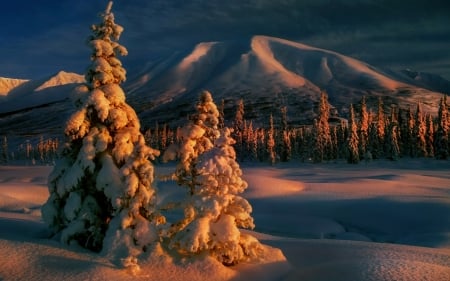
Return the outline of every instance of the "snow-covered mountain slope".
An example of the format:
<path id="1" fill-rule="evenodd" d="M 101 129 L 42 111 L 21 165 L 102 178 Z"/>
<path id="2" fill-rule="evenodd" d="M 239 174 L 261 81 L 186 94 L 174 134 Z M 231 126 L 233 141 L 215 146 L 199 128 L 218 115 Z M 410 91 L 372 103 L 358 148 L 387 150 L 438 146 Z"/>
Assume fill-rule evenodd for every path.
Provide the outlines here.
<path id="1" fill-rule="evenodd" d="M 237 41 L 211 42 L 202 42 L 185 52 L 175 52 L 169 57 L 151 61 L 143 60 L 140 64 L 127 66 L 128 79 L 123 86 L 127 94 L 127 102 L 135 108 L 144 126 L 153 126 L 155 122 L 177 124 L 182 123 L 190 112 L 194 110 L 194 105 L 201 91 L 206 89 L 212 92 L 216 105 L 224 99 L 226 119 L 230 120 L 234 117 L 237 101 L 242 98 L 245 106 L 245 118 L 252 119 L 257 123 L 267 123 L 270 113 L 278 117 L 281 106 L 287 106 L 289 121 L 293 124 L 310 124 L 315 115 L 317 102 L 321 91 L 326 91 L 329 96 L 329 102 L 345 118 L 349 103 L 358 103 L 365 94 L 369 107 L 375 108 L 379 96 L 382 96 L 387 110 L 393 103 L 404 107 L 413 106 L 421 100 L 425 112 L 436 113 L 438 102 L 450 82 L 442 78 L 417 72 L 401 73 L 378 69 L 361 61 L 330 51 L 278 38 L 263 36 L 255 36 L 249 39 Z M 55 112 L 61 113 L 61 109 L 68 110 L 63 116 L 53 116 L 48 126 L 63 126 L 67 116 L 73 108 L 67 98 L 76 86 L 85 79 L 79 74 L 61 72 L 48 78 L 25 82 L 9 91 L 7 97 L 0 101 L 0 128 L 14 129 L 15 124 L 33 120 L 28 126 L 30 131 L 34 129 L 34 122 L 42 124 L 39 119 L 50 116 Z M 39 108 L 39 114 L 31 113 L 35 108 Z"/>
<path id="2" fill-rule="evenodd" d="M 66 99 L 77 85 L 85 81 L 84 76 L 79 74 L 60 71 L 59 73 L 42 79 L 26 81 L 11 89 L 8 93 L 7 97 L 0 102 L 0 113 L 5 113 L 37 107 Z"/>
<path id="3" fill-rule="evenodd" d="M 309 122 L 314 115 L 314 108 L 321 91 L 327 91 L 331 104 L 344 114 L 349 104 L 359 102 L 362 96 L 366 94 L 369 103 L 375 104 L 379 96 L 385 96 L 387 106 L 393 103 L 403 106 L 415 105 L 417 101 L 423 102 L 425 111 L 435 112 L 441 93 L 426 89 L 427 83 L 390 74 L 355 59 L 333 52 L 282 39 L 264 36 L 255 36 L 246 42 L 218 42 L 200 43 L 189 53 L 153 63 L 137 75 L 131 76 L 126 86 L 130 85 L 130 103 L 136 107 L 146 122 L 153 122 L 162 117 L 163 120 L 180 118 L 172 112 L 186 115 L 186 106 L 192 103 L 203 88 L 211 91 L 217 103 L 224 98 L 227 110 L 233 111 L 237 100 L 243 97 L 248 118 L 267 119 L 268 114 L 278 114 L 280 106 L 286 105 L 291 122 Z"/>
<path id="4" fill-rule="evenodd" d="M 8 95 L 9 92 L 13 89 L 19 86 L 24 83 L 28 82 L 30 80 L 20 79 L 16 79 L 10 78 L 0 77 L 0 98 Z M 0 100 L 1 102 L 1 98 Z"/>

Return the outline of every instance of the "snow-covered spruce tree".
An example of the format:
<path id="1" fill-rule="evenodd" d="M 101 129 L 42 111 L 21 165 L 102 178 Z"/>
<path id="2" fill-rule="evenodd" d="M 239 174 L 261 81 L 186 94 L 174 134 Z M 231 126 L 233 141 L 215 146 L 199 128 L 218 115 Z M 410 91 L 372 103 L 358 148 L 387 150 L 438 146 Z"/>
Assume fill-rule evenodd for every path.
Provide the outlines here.
<path id="1" fill-rule="evenodd" d="M 359 140 L 358 137 L 357 124 L 356 124 L 354 111 L 353 104 L 350 105 L 349 127 L 349 134 L 347 140 L 348 155 L 347 158 L 348 163 L 354 164 L 359 163 L 359 151 L 358 144 Z"/>
<path id="2" fill-rule="evenodd" d="M 410 108 L 408 108 L 406 112 L 406 119 L 404 139 L 405 155 L 409 156 L 410 157 L 414 157 L 415 155 L 416 137 L 414 133 L 415 122 L 414 115 Z"/>
<path id="3" fill-rule="evenodd" d="M 180 131 L 181 135 L 181 139 L 180 143 L 171 145 L 165 152 L 163 156 L 163 161 L 175 160 L 178 156 L 179 162 L 173 176 L 179 185 L 188 188 L 190 195 L 193 195 L 198 184 L 197 178 L 199 174 L 197 166 L 197 157 L 214 146 L 214 141 L 219 137 L 220 133 L 218 128 L 219 120 L 219 112 L 213 100 L 211 93 L 207 91 L 203 91 L 200 96 L 196 108 L 197 112 L 191 115 L 188 124 L 183 127 Z"/>
<path id="4" fill-rule="evenodd" d="M 78 91 L 74 101 L 78 109 L 69 119 L 64 130 L 66 141 L 60 157 L 48 179 L 49 198 L 42 208 L 43 219 L 63 242 L 69 243 L 76 242 L 83 247 L 96 251 L 102 250 L 108 256 L 126 266 L 136 265 L 136 257 L 153 242 L 159 240 L 156 225 L 164 220 L 155 211 L 155 191 L 152 185 L 153 179 L 153 166 L 150 160 L 160 153 L 147 146 L 140 131 L 140 125 L 136 112 L 125 102 L 125 95 L 119 84 L 125 80 L 125 70 L 116 56 L 128 54 L 126 49 L 117 42 L 123 28 L 115 23 L 111 10 L 112 2 L 109 2 L 106 11 L 100 15 L 102 22 L 92 26 L 93 35 L 89 36 L 89 44 L 92 49 L 91 64 L 86 73 L 87 84 Z"/>
<path id="5" fill-rule="evenodd" d="M 427 157 L 428 155 L 426 141 L 426 133 L 427 129 L 425 117 L 422 111 L 421 103 L 419 102 L 417 105 L 415 116 L 414 129 L 414 135 L 416 136 L 415 147 L 415 156 L 418 157 Z"/>
<path id="6" fill-rule="evenodd" d="M 330 107 L 328 103 L 328 97 L 326 93 L 322 92 L 320 98 L 318 109 L 318 117 L 315 121 L 314 131 L 314 135 L 313 160 L 314 162 L 319 163 L 325 160 L 330 160 L 331 138 L 330 132 L 329 121 Z"/>
<path id="7" fill-rule="evenodd" d="M 262 248 L 259 242 L 253 237 L 240 233 L 239 228 L 254 228 L 253 220 L 250 214 L 252 209 L 247 200 L 238 195 L 247 188 L 247 183 L 241 178 L 242 173 L 236 161 L 236 153 L 232 146 L 236 141 L 230 136 L 231 130 L 227 128 L 222 129 L 220 134 L 217 128 L 219 114 L 209 92 L 203 92 L 197 107 L 198 113 L 193 115 L 188 125 L 184 127 L 183 144 L 176 149 L 180 159 L 175 175 L 179 184 L 189 189 L 189 195 L 184 204 L 184 217 L 181 221 L 173 223 L 167 230 L 164 235 L 168 242 L 170 247 L 183 256 L 201 256 L 205 254 L 213 257 L 224 264 L 231 265 L 245 260 L 258 258 L 262 253 Z M 169 151 L 167 157 L 173 159 L 174 153 Z"/>
<path id="8" fill-rule="evenodd" d="M 426 121 L 427 126 L 426 137 L 426 144 L 427 156 L 430 157 L 434 157 L 434 123 L 433 118 L 431 114 L 427 114 Z"/>
<path id="9" fill-rule="evenodd" d="M 243 144 L 245 131 L 244 126 L 245 126 L 244 113 L 244 103 L 243 99 L 240 99 L 237 105 L 236 111 L 235 118 L 233 122 L 233 137 L 236 141 L 236 150 L 239 158 L 242 160 L 244 159 L 244 146 Z"/>
<path id="10" fill-rule="evenodd" d="M 369 133 L 369 115 L 367 109 L 366 99 L 364 95 L 361 100 L 360 107 L 360 112 L 359 133 L 359 153 L 361 157 L 365 156 L 368 149 Z"/>
<path id="11" fill-rule="evenodd" d="M 438 113 L 437 123 L 437 127 L 435 137 L 435 154 L 436 158 L 443 160 L 447 159 L 449 155 L 449 134 L 450 126 L 449 121 L 448 106 L 446 101 L 448 96 L 444 95 L 440 101 Z"/>
<path id="12" fill-rule="evenodd" d="M 398 141 L 398 123 L 396 115 L 396 109 L 395 107 L 391 107 L 391 112 L 388 124 L 386 129 L 387 133 L 385 136 L 385 153 L 388 158 L 392 160 L 398 160 L 398 159 L 400 155 L 400 151 Z"/>
<path id="13" fill-rule="evenodd" d="M 267 151 L 270 163 L 273 165 L 276 163 L 277 155 L 276 157 L 275 144 L 275 134 L 274 123 L 272 114 L 271 113 L 269 120 L 269 128 L 267 132 L 267 144 L 266 142 Z"/>
<path id="14" fill-rule="evenodd" d="M 282 162 L 286 162 L 290 160 L 292 156 L 292 149 L 290 132 L 288 129 L 287 112 L 287 108 L 288 107 L 284 106 L 281 109 L 281 126 L 282 124 L 281 141 L 282 146 L 281 148 L 280 159 Z"/>
<path id="15" fill-rule="evenodd" d="M 373 140 L 372 153 L 373 157 L 377 159 L 382 157 L 384 153 L 385 141 L 385 135 L 386 123 L 384 111 L 382 98 L 380 97 L 379 96 L 378 103 L 376 127 L 376 136 Z"/>

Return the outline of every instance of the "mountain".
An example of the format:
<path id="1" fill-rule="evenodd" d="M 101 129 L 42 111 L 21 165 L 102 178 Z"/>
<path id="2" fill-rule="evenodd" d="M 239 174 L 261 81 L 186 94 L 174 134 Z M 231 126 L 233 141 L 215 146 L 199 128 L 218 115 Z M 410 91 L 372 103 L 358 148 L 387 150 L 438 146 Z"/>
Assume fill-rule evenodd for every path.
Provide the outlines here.
<path id="1" fill-rule="evenodd" d="M 315 116 L 316 107 L 321 91 L 327 91 L 330 104 L 334 107 L 336 115 L 346 116 L 349 103 L 358 103 L 365 94 L 370 107 L 375 108 L 378 97 L 382 96 L 387 111 L 393 103 L 404 107 L 413 106 L 420 100 L 423 104 L 423 110 L 436 114 L 442 89 L 450 82 L 442 78 L 438 79 L 433 76 L 421 74 L 419 79 L 410 72 L 395 73 L 391 71 L 384 71 L 360 61 L 329 50 L 320 49 L 299 43 L 266 36 L 255 36 L 249 39 L 241 41 L 207 42 L 199 43 L 188 52 L 176 52 L 171 56 L 153 61 L 142 61 L 141 65 L 128 68 L 128 80 L 123 86 L 127 94 L 127 101 L 137 112 L 144 127 L 154 126 L 155 122 L 168 123 L 173 126 L 183 124 L 188 114 L 194 110 L 194 105 L 200 92 L 205 89 L 210 91 L 218 105 L 224 100 L 226 120 L 230 120 L 234 117 L 237 101 L 242 98 L 245 106 L 245 117 L 261 125 L 267 122 L 270 113 L 278 117 L 281 106 L 287 106 L 288 118 L 292 125 L 310 124 Z M 0 129 L 16 132 L 51 130 L 57 132 L 61 128 L 73 110 L 68 97 L 77 85 L 85 80 L 82 75 L 61 72 L 45 79 L 24 82 L 8 91 L 6 100 L 0 100 Z"/>
<path id="2" fill-rule="evenodd" d="M 67 99 L 74 87 L 79 84 L 85 81 L 84 76 L 74 73 L 70 73 L 61 71 L 56 74 L 42 79 L 34 80 L 23 80 L 22 83 L 16 83 L 15 87 L 10 87 L 4 99 L 0 101 L 0 112 L 7 113 L 32 108 Z"/>
<path id="3" fill-rule="evenodd" d="M 202 89 L 209 89 L 218 104 L 223 98 L 228 112 L 233 111 L 237 99 L 244 98 L 246 117 L 265 122 L 269 113 L 278 114 L 280 106 L 286 105 L 288 109 L 289 118 L 292 123 L 309 123 L 314 116 L 315 105 L 322 90 L 328 93 L 330 102 L 340 113 L 345 115 L 349 104 L 359 102 L 363 95 L 367 95 L 368 103 L 374 105 L 380 96 L 385 96 L 385 105 L 398 104 L 402 106 L 415 105 L 417 101 L 423 102 L 425 111 L 432 112 L 437 111 L 437 103 L 441 95 L 432 88 L 426 90 L 427 84 L 399 75 L 390 74 L 358 60 L 327 50 L 316 48 L 299 43 L 266 36 L 255 36 L 246 42 L 216 42 L 200 43 L 189 53 L 181 54 L 149 64 L 135 76 L 130 77 L 128 84 L 130 101 L 140 113 L 145 123 L 153 123 L 160 120 L 176 119 L 185 116 Z"/>
<path id="4" fill-rule="evenodd" d="M 6 97 L 11 90 L 19 86 L 24 83 L 28 82 L 30 80 L 20 79 L 16 79 L 10 78 L 0 77 L 0 98 L 2 98 Z"/>

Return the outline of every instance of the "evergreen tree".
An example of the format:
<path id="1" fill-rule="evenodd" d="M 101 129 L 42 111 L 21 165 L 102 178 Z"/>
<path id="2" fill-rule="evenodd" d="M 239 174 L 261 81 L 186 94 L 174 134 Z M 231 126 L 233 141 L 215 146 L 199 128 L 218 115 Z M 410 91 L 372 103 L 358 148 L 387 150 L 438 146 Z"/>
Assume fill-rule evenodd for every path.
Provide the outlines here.
<path id="1" fill-rule="evenodd" d="M 155 190 L 153 186 L 153 166 L 150 160 L 160 153 L 147 146 L 141 133 L 139 121 L 135 111 L 125 102 L 125 95 L 119 84 L 125 80 L 125 71 L 116 55 L 127 55 L 126 49 L 117 42 L 123 29 L 114 22 L 114 16 L 111 10 L 112 2 L 109 2 L 106 11 L 100 15 L 102 22 L 92 26 L 93 35 L 89 37 L 89 43 L 92 50 L 92 63 L 86 74 L 87 85 L 80 88 L 74 100 L 79 109 L 69 118 L 64 132 L 66 140 L 61 156 L 49 177 L 48 184 L 50 196 L 42 208 L 42 217 L 56 236 L 60 236 L 62 241 L 69 243 L 76 242 L 82 246 L 95 251 L 103 250 L 105 254 L 126 266 L 137 267 L 137 256 L 158 239 L 157 225 L 165 221 L 155 210 Z"/>
<path id="2" fill-rule="evenodd" d="M 313 161 L 317 163 L 330 159 L 331 141 L 331 137 L 329 124 L 329 120 L 330 108 L 328 102 L 328 98 L 326 93 L 322 92 L 320 98 L 318 112 L 318 117 L 315 121 L 314 132 L 314 136 Z"/>
<path id="3" fill-rule="evenodd" d="M 406 127 L 404 141 L 405 139 L 404 147 L 405 145 L 405 151 L 407 156 L 414 157 L 415 155 L 416 137 L 414 132 L 415 124 L 414 116 L 410 108 L 408 108 L 406 112 Z"/>
<path id="4" fill-rule="evenodd" d="M 349 135 L 347 141 L 348 155 L 347 159 L 348 163 L 355 164 L 359 162 L 359 145 L 358 147 L 359 141 L 358 136 L 357 125 L 355 119 L 354 109 L 352 103 L 350 106 L 349 127 Z"/>
<path id="5" fill-rule="evenodd" d="M 225 113 L 224 115 L 225 107 L 225 102 L 223 98 L 219 107 L 219 122 L 218 127 L 219 129 L 223 129 L 225 126 Z"/>
<path id="6" fill-rule="evenodd" d="M 449 155 L 449 119 L 448 108 L 446 100 L 447 100 L 447 96 L 445 95 L 441 98 L 439 106 L 437 124 L 437 128 L 435 138 L 435 154 L 436 158 L 441 159 L 447 159 Z"/>
<path id="7" fill-rule="evenodd" d="M 221 131 L 221 135 L 216 141 L 214 147 L 199 156 L 198 161 L 199 174 L 197 187 L 189 200 L 185 210 L 185 218 L 176 233 L 171 237 L 170 246 L 183 255 L 198 255 L 202 253 L 206 253 L 226 265 L 232 265 L 243 261 L 255 259 L 261 255 L 263 250 L 257 239 L 249 235 L 241 233 L 239 228 L 254 228 L 253 219 L 250 214 L 252 209 L 248 201 L 239 195 L 247 188 L 247 184 L 242 178 L 242 172 L 236 161 L 236 155 L 232 146 L 234 142 L 230 135 L 230 129 L 226 128 Z"/>
<path id="8" fill-rule="evenodd" d="M 0 162 L 7 163 L 8 163 L 9 158 L 8 155 L 8 144 L 7 137 L 5 136 L 3 136 L 2 146 L 2 150 L 0 156 L 1 156 L 0 161 Z"/>
<path id="9" fill-rule="evenodd" d="M 275 132 L 273 118 L 272 114 L 270 115 L 269 124 L 269 129 L 267 132 L 267 141 L 266 145 L 270 163 L 273 165 L 276 163 L 276 159 L 275 142 L 275 136 L 274 138 Z"/>
<path id="10" fill-rule="evenodd" d="M 263 252 L 260 243 L 251 236 L 240 233 L 239 228 L 254 228 L 253 219 L 250 215 L 252 209 L 248 201 L 240 196 L 247 186 L 246 182 L 241 178 L 242 173 L 236 161 L 236 154 L 232 145 L 236 142 L 230 136 L 231 130 L 227 128 L 222 129 L 221 134 L 217 128 L 219 113 L 210 93 L 206 91 L 201 94 L 197 107 L 197 113 L 191 116 L 189 123 L 182 130 L 182 144 L 177 148 L 170 148 L 165 154 L 166 159 L 172 159 L 175 154 L 179 154 L 180 160 L 175 173 L 175 177 L 180 185 L 188 188 L 189 192 L 188 198 L 182 204 L 184 211 L 184 215 L 182 219 L 174 223 L 163 232 L 163 236 L 168 239 L 169 247 L 175 250 L 182 255 L 199 255 L 205 253 L 215 258 L 226 265 L 231 265 L 246 260 L 256 258 Z"/>
<path id="11" fill-rule="evenodd" d="M 360 106 L 360 113 L 359 134 L 359 152 L 360 156 L 364 157 L 365 156 L 368 149 L 369 135 L 369 115 L 367 110 L 366 99 L 364 95 L 363 97 Z"/>
<path id="12" fill-rule="evenodd" d="M 427 157 L 428 155 L 427 149 L 426 138 L 427 127 L 425 117 L 422 112 L 421 103 L 418 103 L 417 105 L 415 117 L 414 128 L 414 134 L 416 138 L 415 143 L 415 156 L 418 157 Z"/>
<path id="13" fill-rule="evenodd" d="M 385 137 L 385 152 L 387 157 L 392 160 L 398 160 L 398 159 L 400 155 L 400 151 L 398 141 L 398 125 L 395 107 L 391 107 L 391 113 L 389 121 L 387 125 L 387 130 L 386 128 L 387 133 Z"/>
<path id="14" fill-rule="evenodd" d="M 240 99 L 238 103 L 234 121 L 233 132 L 233 136 L 236 141 L 236 150 L 241 160 L 243 159 L 244 149 L 243 143 L 244 137 L 244 124 L 245 126 L 244 117 L 244 103 L 243 99 Z"/>
<path id="15" fill-rule="evenodd" d="M 379 97 L 378 102 L 377 118 L 376 127 L 376 136 L 374 149 L 372 153 L 375 158 L 380 158 L 382 157 L 384 152 L 385 138 L 385 134 L 386 122 L 384 113 L 383 102 L 381 98 L 382 97 Z"/>
<path id="16" fill-rule="evenodd" d="M 434 123 L 431 114 L 427 114 L 426 121 L 427 125 L 426 138 L 426 148 L 428 157 L 434 157 Z"/>
<path id="17" fill-rule="evenodd" d="M 179 156 L 179 162 L 176 168 L 175 174 L 173 176 L 177 181 L 180 186 L 187 187 L 190 195 L 193 195 L 198 185 L 198 179 L 199 173 L 197 165 L 199 156 L 213 147 L 214 142 L 219 135 L 219 131 L 218 127 L 219 121 L 219 112 L 209 91 L 203 91 L 200 96 L 196 106 L 196 113 L 190 116 L 188 124 L 181 129 L 181 143 L 170 146 L 165 152 L 163 156 L 163 161 L 175 160 Z"/>
<path id="18" fill-rule="evenodd" d="M 287 114 L 287 107 L 285 106 L 281 108 L 282 133 L 281 134 L 282 140 L 281 157 L 281 161 L 286 162 L 290 160 L 291 159 L 292 149 L 291 144 L 290 133 L 288 129 Z"/>

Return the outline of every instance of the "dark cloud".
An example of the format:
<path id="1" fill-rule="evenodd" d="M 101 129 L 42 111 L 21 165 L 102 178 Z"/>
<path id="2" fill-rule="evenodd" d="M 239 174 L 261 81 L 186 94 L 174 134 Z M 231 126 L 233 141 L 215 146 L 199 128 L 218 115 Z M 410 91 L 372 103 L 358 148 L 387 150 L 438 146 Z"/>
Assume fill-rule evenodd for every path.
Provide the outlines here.
<path id="1" fill-rule="evenodd" d="M 141 57 L 148 58 L 166 55 L 174 51 L 189 48 L 200 41 L 237 40 L 257 34 L 273 36 L 302 41 L 320 47 L 330 49 L 365 60 L 375 65 L 399 67 L 404 62 L 436 70 L 450 79 L 450 70 L 445 67 L 449 60 L 448 50 L 450 34 L 450 1 L 428 0 L 412 0 L 408 1 L 394 0 L 246 0 L 193 0 L 189 1 L 173 0 L 115 0 L 113 8 L 117 22 L 126 28 L 120 42 L 130 50 L 129 57 L 123 59 L 125 63 L 137 61 Z M 82 64 L 88 64 L 84 40 L 89 34 L 89 26 L 99 20 L 96 16 L 106 5 L 107 1 L 101 0 L 86 1 L 70 0 L 52 1 L 48 0 L 38 1 L 28 0 L 27 9 L 20 9 L 23 1 L 11 4 L 8 9 L 18 11 L 12 16 L 2 11 L 0 17 L 0 32 L 7 35 L 0 37 L 0 77 L 9 73 L 38 76 L 43 72 L 56 71 L 60 68 L 83 72 Z M 6 28 L 10 22 L 14 23 L 11 28 Z"/>

